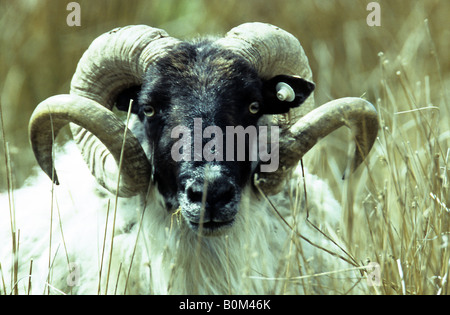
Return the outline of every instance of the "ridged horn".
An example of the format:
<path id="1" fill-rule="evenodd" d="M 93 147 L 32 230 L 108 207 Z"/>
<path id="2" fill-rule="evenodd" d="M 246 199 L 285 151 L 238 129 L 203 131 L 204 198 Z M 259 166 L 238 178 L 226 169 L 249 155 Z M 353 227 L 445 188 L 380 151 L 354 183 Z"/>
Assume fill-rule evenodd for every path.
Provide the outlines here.
<path id="1" fill-rule="evenodd" d="M 92 162 L 95 164 L 100 163 L 102 168 L 109 168 L 109 153 L 116 162 L 120 160 L 123 145 L 123 161 L 120 179 L 121 183 L 133 183 L 133 191 L 123 190 L 123 194 L 131 194 L 135 191 L 144 191 L 148 188 L 151 169 L 144 152 L 140 146 L 139 142 L 130 131 L 126 133 L 125 143 L 123 142 L 125 126 L 113 112 L 91 100 L 77 95 L 57 95 L 47 99 L 39 104 L 32 115 L 29 127 L 29 133 L 33 150 L 39 164 L 46 174 L 58 184 L 58 179 L 52 158 L 54 138 L 64 126 L 70 123 L 74 123 L 89 131 L 108 149 L 108 153 L 103 158 Z M 108 177 L 103 177 L 99 180 L 109 187 L 117 187 L 118 178 Z M 122 185 L 122 189 L 127 189 L 128 185 Z"/>
<path id="2" fill-rule="evenodd" d="M 121 184 L 117 192 L 117 174 L 109 172 L 108 165 L 112 158 L 118 165 L 120 153 L 116 151 L 118 146 L 105 143 L 106 139 L 97 138 L 99 128 L 105 128 L 105 134 L 114 130 L 124 130 L 122 125 L 118 125 L 118 120 L 110 119 L 108 111 L 112 108 L 115 98 L 120 92 L 129 87 L 141 85 L 144 75 L 152 63 L 166 54 L 168 48 L 179 42 L 162 30 L 142 25 L 118 28 L 102 35 L 95 39 L 79 61 L 76 71 L 72 79 L 70 95 L 76 96 L 72 98 L 65 96 L 45 101 L 37 108 L 38 112 L 30 122 L 30 138 L 37 160 L 49 176 L 49 168 L 53 170 L 52 156 L 42 152 L 49 152 L 48 148 L 52 146 L 55 134 L 51 135 L 52 128 L 45 129 L 35 126 L 45 120 L 54 122 L 56 107 L 61 107 L 67 112 L 66 118 L 61 110 L 57 110 L 58 124 L 71 122 L 70 118 L 79 118 L 77 125 L 71 124 L 71 128 L 75 141 L 81 150 L 88 167 L 101 185 L 111 192 L 123 197 L 127 197 L 141 193 L 145 186 L 138 182 L 132 167 L 123 167 Z M 147 186 L 150 178 L 149 163 L 139 142 L 127 139 L 135 147 L 128 150 L 125 164 L 135 160 L 144 159 L 136 165 L 145 169 L 140 172 L 146 176 Z M 75 113 L 85 108 L 85 104 L 89 104 L 95 112 L 89 111 L 96 118 L 97 126 L 94 130 L 89 122 L 91 118 L 84 114 L 85 123 Z M 116 143 L 122 143 L 118 133 L 112 137 Z M 107 121 L 118 126 L 109 125 L 105 126 L 103 121 Z M 136 155 L 128 155 L 128 151 Z M 101 106 L 107 111 L 100 110 Z M 63 118 L 59 120 L 60 114 Z"/>
<path id="3" fill-rule="evenodd" d="M 299 161 L 320 139 L 325 137 L 335 130 L 342 126 L 350 128 L 353 132 L 355 143 L 356 143 L 354 156 L 350 167 L 350 171 L 354 171 L 363 161 L 369 153 L 376 139 L 379 126 L 378 115 L 373 105 L 367 101 L 360 98 L 347 97 L 331 101 L 317 108 L 304 116 L 298 121 L 288 130 L 283 132 L 280 137 L 279 148 L 279 167 L 277 171 L 270 173 L 260 173 L 255 180 L 256 184 L 263 189 L 266 194 L 271 195 L 278 193 L 282 188 L 288 173 L 297 165 Z"/>
<path id="4" fill-rule="evenodd" d="M 298 39 L 288 32 L 276 26 L 269 24 L 257 22 L 242 24 L 230 30 L 225 37 L 216 41 L 223 46 L 233 51 L 245 59 L 252 65 L 253 65 L 262 79 L 270 79 L 278 75 L 295 75 L 313 83 L 312 73 L 308 59 Z M 300 107 L 292 109 L 289 114 L 289 120 L 297 119 L 315 108 L 313 93 L 311 95 Z M 283 115 L 277 115 L 274 120 L 283 129 L 288 127 L 289 123 Z"/>
<path id="5" fill-rule="evenodd" d="M 276 194 L 281 190 L 287 176 L 298 163 L 301 158 L 322 138 L 343 125 L 349 127 L 355 132 L 356 150 L 352 166 L 352 170 L 356 169 L 369 152 L 375 140 L 378 129 L 378 118 L 375 108 L 368 102 L 359 98 L 346 98 L 335 100 L 315 109 L 314 94 L 312 93 L 306 101 L 298 107 L 290 110 L 288 117 L 277 115 L 273 117 L 272 123 L 277 124 L 281 130 L 279 149 L 279 167 L 277 171 L 270 173 L 262 173 L 256 174 L 256 183 L 269 195 Z M 247 23 L 234 28 L 222 39 L 218 41 L 223 46 L 233 50 L 253 65 L 262 79 L 269 79 L 278 75 L 294 75 L 312 82 L 312 74 L 307 57 L 299 41 L 291 34 L 273 25 L 262 23 Z M 285 97 L 286 91 L 281 97 Z"/>

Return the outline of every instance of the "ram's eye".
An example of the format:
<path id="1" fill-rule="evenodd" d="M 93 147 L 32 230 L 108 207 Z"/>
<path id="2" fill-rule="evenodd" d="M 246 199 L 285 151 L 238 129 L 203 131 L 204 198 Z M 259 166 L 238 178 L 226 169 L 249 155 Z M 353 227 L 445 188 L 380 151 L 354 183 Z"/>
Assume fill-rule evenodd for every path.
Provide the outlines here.
<path id="1" fill-rule="evenodd" d="M 154 116 L 156 112 L 154 107 L 150 105 L 146 105 L 145 107 L 144 105 L 144 115 L 148 117 L 152 117 Z"/>
<path id="2" fill-rule="evenodd" d="M 249 112 L 252 114 L 257 114 L 259 112 L 260 108 L 260 104 L 257 102 L 252 102 L 249 106 Z"/>

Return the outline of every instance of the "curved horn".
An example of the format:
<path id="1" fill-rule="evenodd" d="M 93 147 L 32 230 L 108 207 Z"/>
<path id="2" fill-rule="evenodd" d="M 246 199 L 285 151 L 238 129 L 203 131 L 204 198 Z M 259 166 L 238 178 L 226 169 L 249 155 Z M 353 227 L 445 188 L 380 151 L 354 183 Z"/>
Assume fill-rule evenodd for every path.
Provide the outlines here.
<path id="1" fill-rule="evenodd" d="M 282 188 L 287 174 L 297 165 L 299 160 L 320 140 L 335 130 L 342 126 L 346 126 L 353 131 L 356 144 L 354 156 L 351 166 L 351 171 L 354 171 L 362 162 L 370 151 L 376 139 L 379 125 L 377 112 L 372 104 L 360 98 L 353 98 L 349 97 L 331 101 L 321 106 L 307 114 L 288 130 L 280 136 L 279 151 L 279 163 L 281 167 L 276 172 L 270 173 L 260 173 L 259 178 L 255 178 L 255 184 L 262 188 L 266 194 L 271 195 L 278 193 Z"/>
<path id="2" fill-rule="evenodd" d="M 141 85 L 143 77 L 152 63 L 167 53 L 168 49 L 180 41 L 171 37 L 163 30 L 143 25 L 135 25 L 115 29 L 101 35 L 93 41 L 80 60 L 72 80 L 70 93 L 89 98 L 110 109 L 113 107 L 115 98 L 123 89 L 136 85 Z"/>
<path id="3" fill-rule="evenodd" d="M 220 39 L 216 42 L 233 51 L 237 54 L 241 56 L 253 65 L 262 79 L 270 79 L 278 75 L 295 75 L 312 82 L 312 73 L 308 59 L 298 39 L 288 32 L 273 25 L 264 23 L 255 22 L 253 23 L 246 23 L 238 26 L 229 31 L 224 38 Z M 299 108 L 290 109 L 290 119 L 296 120 L 308 112 L 315 108 L 313 93 Z M 288 128 L 289 124 L 282 116 L 277 115 L 274 120 L 283 129 Z"/>
<path id="4" fill-rule="evenodd" d="M 355 132 L 356 150 L 352 166 L 352 171 L 362 162 L 369 152 L 375 140 L 378 129 L 378 117 L 374 108 L 370 103 L 358 98 L 344 98 L 330 102 L 314 110 L 314 94 L 311 94 L 301 106 L 291 109 L 288 118 L 275 115 L 272 122 L 280 126 L 281 130 L 279 149 L 279 159 L 280 168 L 272 173 L 258 173 L 255 182 L 269 195 L 278 193 L 281 189 L 287 175 L 307 151 L 313 147 L 317 141 L 343 125 L 350 127 Z M 234 28 L 222 39 L 217 42 L 234 51 L 250 62 L 256 69 L 262 79 L 269 79 L 278 75 L 293 75 L 312 82 L 312 74 L 307 57 L 299 41 L 291 34 L 273 25 L 261 23 L 247 23 Z M 281 100 L 289 101 L 289 87 L 277 86 L 277 97 Z"/>
<path id="5" fill-rule="evenodd" d="M 125 142 L 123 141 L 124 133 L 126 126 L 119 120 L 115 114 L 96 102 L 77 95 L 58 95 L 49 98 L 39 104 L 31 117 L 29 127 L 29 134 L 33 150 L 39 164 L 46 174 L 58 184 L 58 179 L 52 158 L 54 137 L 59 133 L 60 129 L 69 123 L 74 123 L 90 131 L 108 149 L 108 153 L 100 160 L 92 162 L 100 164 L 102 168 L 108 168 L 110 155 L 116 162 L 120 160 L 123 142 L 123 159 L 127 162 L 122 164 L 121 189 L 121 195 L 131 195 L 138 191 L 147 191 L 151 170 L 150 165 L 138 141 L 131 132 L 127 132 Z M 112 187 L 117 186 L 117 178 L 104 176 L 96 179 L 105 187 Z"/>
<path id="6" fill-rule="evenodd" d="M 35 117 L 54 116 L 56 104 L 65 109 L 68 115 L 60 121 L 71 122 L 67 119 L 76 117 L 75 112 L 80 111 L 88 104 L 94 112 L 92 114 L 98 124 L 108 132 L 113 129 L 123 130 L 123 124 L 111 127 L 119 121 L 107 117 L 117 95 L 126 88 L 142 84 L 143 77 L 151 63 L 165 54 L 169 48 L 180 41 L 171 37 L 163 30 L 141 25 L 118 28 L 102 35 L 95 39 L 80 60 L 71 83 L 71 95 L 83 97 L 51 99 L 44 101 Z M 105 162 L 114 159 L 115 163 L 119 163 L 116 147 L 106 143 L 107 139 L 94 136 L 99 134 L 98 129 L 87 123 L 90 118 L 84 115 L 77 125 L 71 124 L 71 128 L 75 141 L 81 150 L 84 158 L 89 168 L 100 184 L 113 193 L 117 190 L 117 175 L 109 170 L 110 163 Z M 48 170 L 53 168 L 51 154 L 41 154 L 47 152 L 52 143 L 52 129 L 38 128 L 34 126 L 44 118 L 31 120 L 30 125 L 30 137 L 35 154 L 40 165 L 47 167 L 46 171 L 49 176 Z M 134 195 L 141 191 L 142 185 L 136 182 L 137 178 L 131 166 L 122 169 L 122 181 L 118 191 L 119 195 L 124 197 Z M 128 156 L 126 160 L 146 159 L 136 165 L 145 165 L 148 161 L 138 141 L 130 141 L 136 147 L 127 151 L 136 155 Z M 118 143 L 122 143 L 117 132 L 113 137 Z M 111 126 L 105 126 L 103 121 L 110 121 Z M 148 186 L 149 176 L 145 178 Z M 108 111 L 100 110 L 101 106 Z M 44 145 L 42 150 L 37 147 Z M 82 119 L 87 120 L 85 124 Z"/>

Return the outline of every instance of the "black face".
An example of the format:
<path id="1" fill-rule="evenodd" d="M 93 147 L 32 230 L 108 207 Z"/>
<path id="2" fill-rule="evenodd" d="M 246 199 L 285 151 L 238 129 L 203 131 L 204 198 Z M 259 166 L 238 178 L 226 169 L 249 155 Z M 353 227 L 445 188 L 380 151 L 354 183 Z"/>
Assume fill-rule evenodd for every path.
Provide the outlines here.
<path id="1" fill-rule="evenodd" d="M 209 40 L 196 43 L 182 43 L 149 70 L 139 95 L 138 102 L 132 109 L 144 124 L 146 136 L 153 152 L 152 162 L 155 168 L 154 178 L 160 192 L 165 198 L 167 210 L 174 211 L 181 207 L 181 213 L 191 228 L 206 235 L 214 234 L 233 224 L 241 197 L 241 190 L 249 181 L 257 163 L 250 158 L 250 141 L 248 135 L 245 147 L 245 159 L 238 158 L 236 147 L 239 143 L 236 137 L 230 146 L 230 137 L 227 133 L 227 127 L 241 126 L 245 129 L 250 126 L 258 126 L 258 122 L 264 114 L 286 112 L 292 107 L 300 105 L 313 90 L 314 85 L 299 78 L 285 78 L 297 82 L 300 88 L 295 90 L 301 94 L 288 106 L 277 99 L 273 81 L 262 82 L 255 70 L 246 61 L 232 53 L 214 45 Z M 119 100 L 118 107 L 126 102 Z"/>

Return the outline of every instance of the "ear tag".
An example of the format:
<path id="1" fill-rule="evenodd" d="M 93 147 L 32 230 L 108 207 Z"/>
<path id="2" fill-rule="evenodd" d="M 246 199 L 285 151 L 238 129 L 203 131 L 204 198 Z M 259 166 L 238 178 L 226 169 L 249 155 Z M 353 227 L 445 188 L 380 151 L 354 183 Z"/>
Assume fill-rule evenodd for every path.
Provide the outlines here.
<path id="1" fill-rule="evenodd" d="M 292 102 L 294 101 L 296 96 L 295 92 L 291 86 L 286 83 L 282 82 L 280 82 L 276 85 L 277 97 L 280 101 Z"/>

